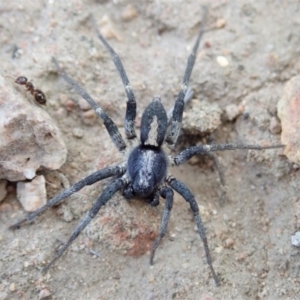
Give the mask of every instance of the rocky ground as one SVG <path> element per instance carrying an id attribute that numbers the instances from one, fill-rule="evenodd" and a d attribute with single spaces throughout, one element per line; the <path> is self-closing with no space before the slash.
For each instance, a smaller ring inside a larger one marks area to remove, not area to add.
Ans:
<path id="1" fill-rule="evenodd" d="M 291 236 L 298 231 L 300 222 L 299 177 L 299 163 L 289 161 L 280 149 L 261 152 L 231 151 L 217 153 L 226 179 L 228 202 L 221 206 L 219 200 L 219 184 L 212 163 L 206 159 L 197 158 L 170 171 L 191 188 L 199 205 L 206 230 L 215 268 L 223 284 L 217 289 L 206 264 L 203 246 L 196 230 L 188 205 L 177 194 L 167 236 L 157 250 L 154 267 L 149 267 L 149 253 L 159 227 L 163 205 L 153 208 L 137 200 L 126 202 L 120 193 L 116 195 L 78 238 L 63 257 L 44 275 L 39 271 L 51 259 L 60 242 L 66 240 L 79 221 L 91 207 L 96 197 L 110 181 L 106 180 L 82 190 L 61 205 L 47 211 L 32 224 L 15 231 L 7 230 L 8 226 L 26 214 L 16 198 L 16 183 L 9 182 L 6 188 L 7 196 L 0 204 L 0 299 L 135 299 L 300 299 L 299 248 L 292 246 Z M 159 94 L 167 111 L 172 107 L 180 86 L 187 59 L 201 24 L 203 1 L 70 1 L 66 4 L 55 1 L 2 1 L 0 5 L 0 51 L 1 73 L 6 83 L 31 105 L 33 110 L 43 109 L 50 115 L 60 130 L 68 152 L 66 163 L 57 171 L 42 168 L 37 173 L 45 176 L 48 200 L 68 185 L 72 184 L 96 170 L 122 161 L 122 157 L 114 147 L 101 121 L 85 103 L 58 75 L 51 59 L 54 55 L 67 72 L 83 86 L 124 132 L 123 123 L 126 100 L 122 84 L 108 53 L 98 40 L 87 16 L 92 12 L 100 29 L 121 57 L 137 98 L 137 128 L 143 111 L 153 96 Z M 280 144 L 281 123 L 277 116 L 277 103 L 283 95 L 285 83 L 300 72 L 299 54 L 300 6 L 298 1 L 209 1 L 206 31 L 200 47 L 190 84 L 194 97 L 185 109 L 185 128 L 175 151 L 205 140 L 195 128 L 198 122 L 213 132 L 212 137 L 214 143 L 234 142 L 256 144 Z M 47 96 L 47 105 L 42 107 L 12 79 L 23 74 Z"/>

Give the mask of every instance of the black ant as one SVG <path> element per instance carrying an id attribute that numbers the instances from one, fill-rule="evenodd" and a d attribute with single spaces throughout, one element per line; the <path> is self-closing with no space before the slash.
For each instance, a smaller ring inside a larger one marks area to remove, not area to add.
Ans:
<path id="1" fill-rule="evenodd" d="M 45 95 L 41 90 L 37 89 L 35 89 L 32 83 L 28 81 L 26 77 L 22 76 L 19 76 L 14 82 L 20 85 L 25 85 L 26 89 L 30 92 L 35 99 L 35 101 L 42 105 L 45 105 L 47 100 Z"/>

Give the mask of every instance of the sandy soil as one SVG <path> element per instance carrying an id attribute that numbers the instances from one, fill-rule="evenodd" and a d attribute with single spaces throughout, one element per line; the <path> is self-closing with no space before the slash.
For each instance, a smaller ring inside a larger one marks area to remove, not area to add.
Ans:
<path id="1" fill-rule="evenodd" d="M 290 237 L 299 227 L 299 166 L 290 164 L 279 150 L 272 150 L 258 155 L 239 151 L 218 153 L 228 186 L 228 204 L 219 206 L 217 176 L 210 164 L 199 159 L 171 171 L 175 176 L 188 184 L 200 205 L 216 270 L 222 280 L 222 286 L 216 289 L 205 260 L 204 251 L 187 204 L 177 195 L 167 235 L 157 253 L 154 267 L 149 267 L 149 248 L 159 227 L 162 206 L 154 208 L 135 201 L 128 203 L 117 194 L 96 219 L 45 276 L 39 270 L 52 257 L 59 240 L 65 240 L 108 181 L 86 188 L 59 207 L 47 211 L 32 224 L 13 232 L 6 228 L 24 214 L 12 191 L 1 205 L 0 239 L 1 243 L 0 266 L 0 299 L 43 299 L 48 295 L 52 299 L 300 299 L 299 250 L 291 246 Z M 115 149 L 100 120 L 84 108 L 72 105 L 71 99 L 79 100 L 78 96 L 57 76 L 51 57 L 55 55 L 72 77 L 80 82 L 115 121 L 122 128 L 126 100 L 121 82 L 108 54 L 97 38 L 87 16 L 93 11 L 100 27 L 113 36 L 110 42 L 121 57 L 135 92 L 138 105 L 137 125 L 142 113 L 154 94 L 160 94 L 167 109 L 171 108 L 179 88 L 187 58 L 200 26 L 202 1 L 78 1 L 72 0 L 65 4 L 54 1 L 0 1 L 0 58 L 2 75 L 16 76 L 25 75 L 48 96 L 47 110 L 56 121 L 64 136 L 69 151 L 67 163 L 59 170 L 72 184 L 97 169 L 120 161 L 121 157 Z M 223 111 L 232 103 L 242 109 L 242 115 L 230 123 L 225 118 L 213 136 L 215 142 L 280 143 L 280 135 L 273 132 L 271 119 L 276 120 L 276 104 L 282 94 L 285 82 L 300 71 L 299 55 L 300 1 L 218 1 L 210 1 L 206 31 L 190 83 L 196 98 L 218 104 Z M 54 172 L 42 170 L 48 182 L 47 190 L 49 199 L 63 188 L 61 182 Z M 182 137 L 177 151 L 191 144 L 191 137 Z M 219 56 L 225 56 L 230 64 L 223 68 L 215 59 Z M 115 231 L 111 220 L 120 222 L 123 231 Z M 135 17 L 131 8 L 125 18 L 129 2 L 133 5 L 137 12 Z M 140 230 L 136 241 L 132 238 L 134 230 Z"/>

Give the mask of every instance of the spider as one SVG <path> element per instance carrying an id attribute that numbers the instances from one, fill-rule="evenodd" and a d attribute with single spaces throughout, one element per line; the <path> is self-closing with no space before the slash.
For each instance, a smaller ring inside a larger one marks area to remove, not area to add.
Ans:
<path id="1" fill-rule="evenodd" d="M 153 264 L 155 253 L 166 232 L 173 204 L 174 190 L 182 196 L 189 204 L 200 236 L 203 242 L 207 262 L 216 285 L 220 286 L 220 281 L 214 269 L 205 231 L 199 211 L 199 207 L 190 189 L 182 182 L 172 176 L 168 170 L 169 166 L 179 166 L 195 155 L 209 155 L 216 151 L 243 149 L 253 149 L 257 150 L 279 148 L 284 146 L 280 145 L 267 146 L 235 144 L 220 144 L 198 145 L 190 147 L 173 156 L 167 154 L 168 148 L 174 148 L 180 132 L 185 99 L 191 74 L 195 63 L 198 47 L 204 32 L 204 27 L 206 16 L 206 9 L 204 9 L 200 30 L 191 53 L 188 59 L 180 91 L 177 97 L 170 121 L 162 104 L 159 96 L 154 96 L 152 101 L 146 108 L 142 115 L 139 141 L 137 146 L 132 146 L 134 141 L 138 141 L 135 128 L 136 108 L 136 100 L 126 73 L 119 56 L 100 33 L 92 14 L 90 17 L 94 28 L 99 38 L 110 54 L 123 83 L 127 99 L 125 122 L 126 143 L 112 119 L 100 108 L 85 90 L 62 70 L 55 58 L 53 60 L 59 73 L 67 83 L 79 93 L 91 106 L 102 120 L 110 137 L 117 148 L 124 156 L 124 161 L 120 164 L 101 169 L 81 180 L 48 201 L 44 206 L 29 214 L 9 228 L 13 229 L 17 228 L 22 224 L 30 221 L 50 207 L 57 204 L 67 197 L 78 191 L 87 185 L 91 185 L 106 178 L 113 177 L 115 178 L 102 192 L 92 207 L 74 230 L 66 242 L 57 252 L 53 259 L 42 269 L 45 273 L 62 255 L 83 230 L 91 221 L 102 207 L 110 200 L 117 191 L 122 191 L 126 199 L 137 197 L 142 199 L 147 203 L 153 206 L 158 205 L 160 196 L 166 200 L 158 236 L 153 245 L 150 257 L 150 264 Z"/>

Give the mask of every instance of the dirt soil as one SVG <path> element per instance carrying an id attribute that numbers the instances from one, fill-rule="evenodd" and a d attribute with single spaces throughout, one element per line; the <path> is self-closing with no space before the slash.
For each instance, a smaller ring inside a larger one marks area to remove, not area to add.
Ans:
<path id="1" fill-rule="evenodd" d="M 300 299 L 299 250 L 291 245 L 291 237 L 300 227 L 300 189 L 299 166 L 288 162 L 280 150 L 269 150 L 262 153 L 239 151 L 218 153 L 227 184 L 228 203 L 220 206 L 217 175 L 209 162 L 196 159 L 170 172 L 190 186 L 201 209 L 215 268 L 221 279 L 221 288 L 215 286 L 206 262 L 202 243 L 195 228 L 189 206 L 177 194 L 167 235 L 157 251 L 154 266 L 149 266 L 149 250 L 159 227 L 163 205 L 154 208 L 138 201 L 126 202 L 118 193 L 45 276 L 39 271 L 53 256 L 56 247 L 67 238 L 109 180 L 85 188 L 61 205 L 46 212 L 33 223 L 15 231 L 7 230 L 8 226 L 25 214 L 14 193 L 14 183 L 10 184 L 10 194 L 1 205 L 0 242 L 0 299 L 71 299 Z M 0 58 L 2 75 L 15 77 L 25 75 L 48 96 L 46 109 L 57 123 L 63 134 L 68 150 L 68 160 L 59 171 L 72 184 L 99 168 L 119 162 L 123 159 L 113 145 L 103 125 L 61 78 L 56 73 L 50 57 L 55 56 L 72 77 L 86 89 L 124 132 L 123 123 L 126 100 L 122 84 L 108 53 L 99 41 L 87 17 L 92 11 L 99 26 L 122 59 L 137 99 L 137 127 L 144 109 L 155 94 L 160 94 L 165 108 L 170 109 L 179 90 L 187 59 L 201 23 L 203 0 L 180 1 L 111 1 L 71 0 L 66 2 L 54 1 L 4 1 L 0 5 Z M 206 28 L 190 83 L 195 98 L 217 104 L 223 111 L 222 123 L 213 135 L 214 143 L 235 142 L 280 144 L 280 135 L 273 125 L 279 122 L 276 116 L 276 105 L 282 94 L 285 82 L 300 72 L 300 1 L 217 1 L 210 1 Z M 64 188 L 60 177 L 54 171 L 40 170 L 46 176 L 49 199 Z M 180 139 L 176 152 L 202 140 L 185 136 Z M 238 107 L 240 115 L 232 121 L 227 120 L 225 110 Z M 71 99 L 78 101 L 80 105 L 74 105 Z M 31 96 L 23 94 L 31 102 Z"/>

